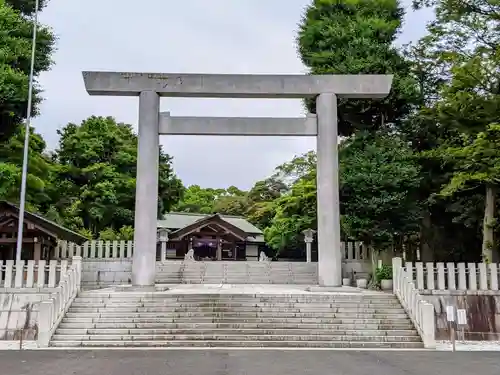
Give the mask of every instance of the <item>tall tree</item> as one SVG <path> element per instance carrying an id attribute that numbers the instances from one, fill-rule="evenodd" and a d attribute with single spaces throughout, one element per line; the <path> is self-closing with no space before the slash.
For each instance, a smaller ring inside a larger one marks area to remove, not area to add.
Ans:
<path id="1" fill-rule="evenodd" d="M 247 211 L 249 203 L 247 193 L 234 186 L 230 186 L 230 187 L 226 189 L 225 193 L 220 196 L 215 200 L 213 208 L 213 212 L 229 215 L 240 216 L 244 216 Z"/>
<path id="2" fill-rule="evenodd" d="M 436 18 L 428 27 L 429 33 L 423 40 L 428 52 L 441 68 L 443 76 L 447 81 L 440 91 L 440 97 L 433 106 L 437 122 L 445 124 L 468 135 L 460 140 L 460 144 L 446 144 L 442 146 L 444 160 L 456 157 L 455 172 L 443 190 L 447 195 L 463 193 L 465 185 L 484 185 L 483 243 L 482 248 L 483 258 L 491 261 L 494 251 L 494 235 L 496 204 L 496 193 L 495 172 L 489 167 L 497 162 L 496 152 L 487 148 L 496 146 L 494 129 L 499 120 L 498 113 L 500 106 L 500 32 L 500 2 L 496 0 L 472 0 L 467 2 L 456 0 L 415 0 L 414 7 L 434 6 Z M 465 156 L 470 159 L 464 165 L 460 156 Z"/>
<path id="3" fill-rule="evenodd" d="M 15 132 L 19 129 L 19 125 L 26 117 L 28 101 L 28 87 L 31 57 L 33 29 L 33 21 L 30 16 L 33 10 L 33 2 L 26 0 L 0 0 L 0 22 L 1 26 L 0 37 L 0 92 L 0 142 L 5 142 Z M 41 88 L 37 84 L 36 79 L 40 73 L 49 69 L 52 63 L 51 56 L 54 46 L 55 38 L 48 27 L 40 26 L 37 34 L 36 53 L 34 69 L 35 78 L 34 97 L 32 111 L 33 115 L 37 113 L 37 106 L 41 100 Z M 46 2 L 41 2 L 41 8 Z"/>
<path id="4" fill-rule="evenodd" d="M 46 145 L 41 135 L 37 134 L 31 129 L 29 143 L 28 176 L 27 174 L 26 197 L 27 207 L 31 210 L 43 212 L 50 203 L 51 178 L 54 167 L 52 162 L 46 154 Z M 19 199 L 19 191 L 21 183 L 21 167 L 23 159 L 24 139 L 24 131 L 23 129 L 7 140 L 0 149 L 0 200 L 6 200 L 16 203 Z"/>
<path id="5" fill-rule="evenodd" d="M 498 224 L 495 218 L 496 214 L 496 198 L 500 182 L 500 124 L 491 124 L 487 126 L 486 131 L 478 133 L 475 137 L 463 137 L 463 147 L 451 147 L 440 150 L 436 150 L 436 154 L 455 167 L 455 172 L 449 182 L 443 188 L 441 194 L 447 196 L 452 195 L 467 190 L 471 190 L 481 187 L 485 193 L 483 227 L 483 237 L 482 252 L 483 260 L 489 262 L 493 260 L 495 245 L 494 232 Z"/>
<path id="6" fill-rule="evenodd" d="M 134 223 L 136 160 L 137 162 L 137 137 L 133 132 L 131 125 L 118 123 L 111 117 L 90 117 L 78 125 L 70 123 L 59 132 L 60 137 L 59 146 L 55 154 L 55 160 L 59 163 L 57 176 L 54 180 L 55 187 L 54 194 L 58 198 L 55 211 L 61 216 L 61 220 L 70 220 L 71 225 L 73 219 L 65 210 L 70 210 L 82 219 L 82 225 L 96 236 L 107 227 L 116 230 Z M 171 158 L 160 150 L 159 193 L 159 214 L 166 212 L 180 199 L 183 189 L 181 182 L 173 173 L 171 165 Z"/>
<path id="7" fill-rule="evenodd" d="M 192 185 L 187 187 L 180 201 L 172 207 L 172 211 L 194 213 L 210 214 L 214 212 L 215 201 L 225 193 L 225 189 L 202 188 L 198 185 Z"/>
<path id="8" fill-rule="evenodd" d="M 389 124 L 397 124 L 410 112 L 417 95 L 414 79 L 409 73 L 410 66 L 393 44 L 402 26 L 404 11 L 398 0 L 313 0 L 312 4 L 307 7 L 300 26 L 297 40 L 299 53 L 303 62 L 310 70 L 311 74 L 394 74 L 393 88 L 390 95 L 382 101 L 366 100 L 338 99 L 339 132 L 342 135 L 350 135 L 357 129 L 374 129 Z M 307 101 L 307 107 L 310 112 L 315 112 L 315 101 Z"/>
<path id="9" fill-rule="evenodd" d="M 287 248 L 299 248 L 302 242 L 302 231 L 306 229 L 316 229 L 317 225 L 316 186 L 315 172 L 313 172 L 306 177 L 298 180 L 294 183 L 289 192 L 276 200 L 273 207 L 275 214 L 270 223 L 270 226 L 266 228 L 264 232 L 266 241 L 270 246 L 279 252 Z"/>
<path id="10" fill-rule="evenodd" d="M 416 195 L 420 185 L 419 166 L 412 151 L 399 136 L 388 134 L 378 134 L 361 133 L 343 143 L 340 153 L 341 211 L 342 215 L 342 229 L 347 237 L 361 241 L 378 250 L 384 250 L 388 244 L 396 242 L 399 238 L 413 234 L 418 231 L 420 216 L 420 207 Z"/>
<path id="11" fill-rule="evenodd" d="M 13 8 L 19 11 L 24 15 L 29 16 L 33 15 L 34 12 L 35 14 L 36 6 L 36 0 L 5 0 L 7 4 L 11 6 Z M 48 0 L 39 0 L 38 3 L 38 10 L 40 11 L 44 9 L 48 3 Z"/>

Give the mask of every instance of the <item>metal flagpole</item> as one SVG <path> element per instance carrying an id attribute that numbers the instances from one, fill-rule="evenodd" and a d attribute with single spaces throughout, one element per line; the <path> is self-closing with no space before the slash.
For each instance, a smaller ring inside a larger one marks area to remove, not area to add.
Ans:
<path id="1" fill-rule="evenodd" d="M 29 79 L 29 84 L 26 123 L 25 126 L 25 132 L 23 160 L 21 182 L 19 213 L 16 249 L 16 260 L 17 262 L 21 260 L 21 255 L 23 239 L 24 216 L 25 210 L 26 184 L 28 164 L 29 142 L 31 119 L 31 113 L 33 90 L 34 70 L 34 66 L 36 50 L 36 42 L 38 27 L 38 16 L 39 0 L 35 0 L 35 10 L 33 28 L 32 48 L 31 55 L 31 61 Z"/>

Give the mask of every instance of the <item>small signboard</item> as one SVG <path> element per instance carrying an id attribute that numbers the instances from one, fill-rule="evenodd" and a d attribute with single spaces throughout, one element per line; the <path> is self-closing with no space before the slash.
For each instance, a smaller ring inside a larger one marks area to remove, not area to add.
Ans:
<path id="1" fill-rule="evenodd" d="M 457 309 L 457 324 L 460 325 L 467 325 L 467 319 L 466 310 L 464 309 Z"/>
<path id="2" fill-rule="evenodd" d="M 446 307 L 447 321 L 450 322 L 455 322 L 455 311 L 454 306 L 448 306 Z"/>

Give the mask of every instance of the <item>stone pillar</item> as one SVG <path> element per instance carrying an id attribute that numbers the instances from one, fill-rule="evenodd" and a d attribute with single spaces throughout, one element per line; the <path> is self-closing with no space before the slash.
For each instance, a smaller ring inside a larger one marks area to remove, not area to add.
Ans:
<path id="1" fill-rule="evenodd" d="M 338 154 L 337 99 L 334 93 L 323 93 L 318 96 L 316 102 L 318 127 L 317 140 L 317 211 L 318 233 L 318 270 L 319 286 L 342 286 L 342 263 L 340 233 L 340 224 Z"/>
<path id="2" fill-rule="evenodd" d="M 137 286 L 154 286 L 155 280 L 156 247 L 157 239 L 158 182 L 159 174 L 159 109 L 160 99 L 157 93 L 153 91 L 145 91 L 140 93 L 139 100 L 139 121 L 136 190 L 134 233 L 134 247 L 132 273 L 132 285 Z"/>
<path id="3" fill-rule="evenodd" d="M 309 263 L 311 262 L 311 244 L 313 243 L 309 242 L 306 242 L 306 262 Z"/>
<path id="4" fill-rule="evenodd" d="M 303 231 L 304 236 L 304 240 L 306 244 L 306 262 L 309 263 L 312 261 L 312 245 L 314 233 L 316 233 L 317 232 L 311 229 L 307 229 Z"/>

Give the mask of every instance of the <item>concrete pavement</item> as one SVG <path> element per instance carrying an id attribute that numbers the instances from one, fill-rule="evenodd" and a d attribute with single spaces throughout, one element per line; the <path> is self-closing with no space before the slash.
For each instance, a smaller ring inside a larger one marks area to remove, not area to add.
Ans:
<path id="1" fill-rule="evenodd" d="M 464 374 L 495 375 L 500 374 L 500 363 L 497 352 L 462 352 L 458 353 L 415 351 L 320 351 L 301 350 L 293 351 L 263 350 L 146 350 L 140 351 L 130 350 L 62 351 L 55 350 L 49 351 L 8 351 L 0 352 L 0 373 L 8 375 L 51 375 L 56 374 L 79 375 L 164 375 L 261 375 L 265 374 L 282 375 L 308 374 L 351 375 L 450 375 Z"/>

